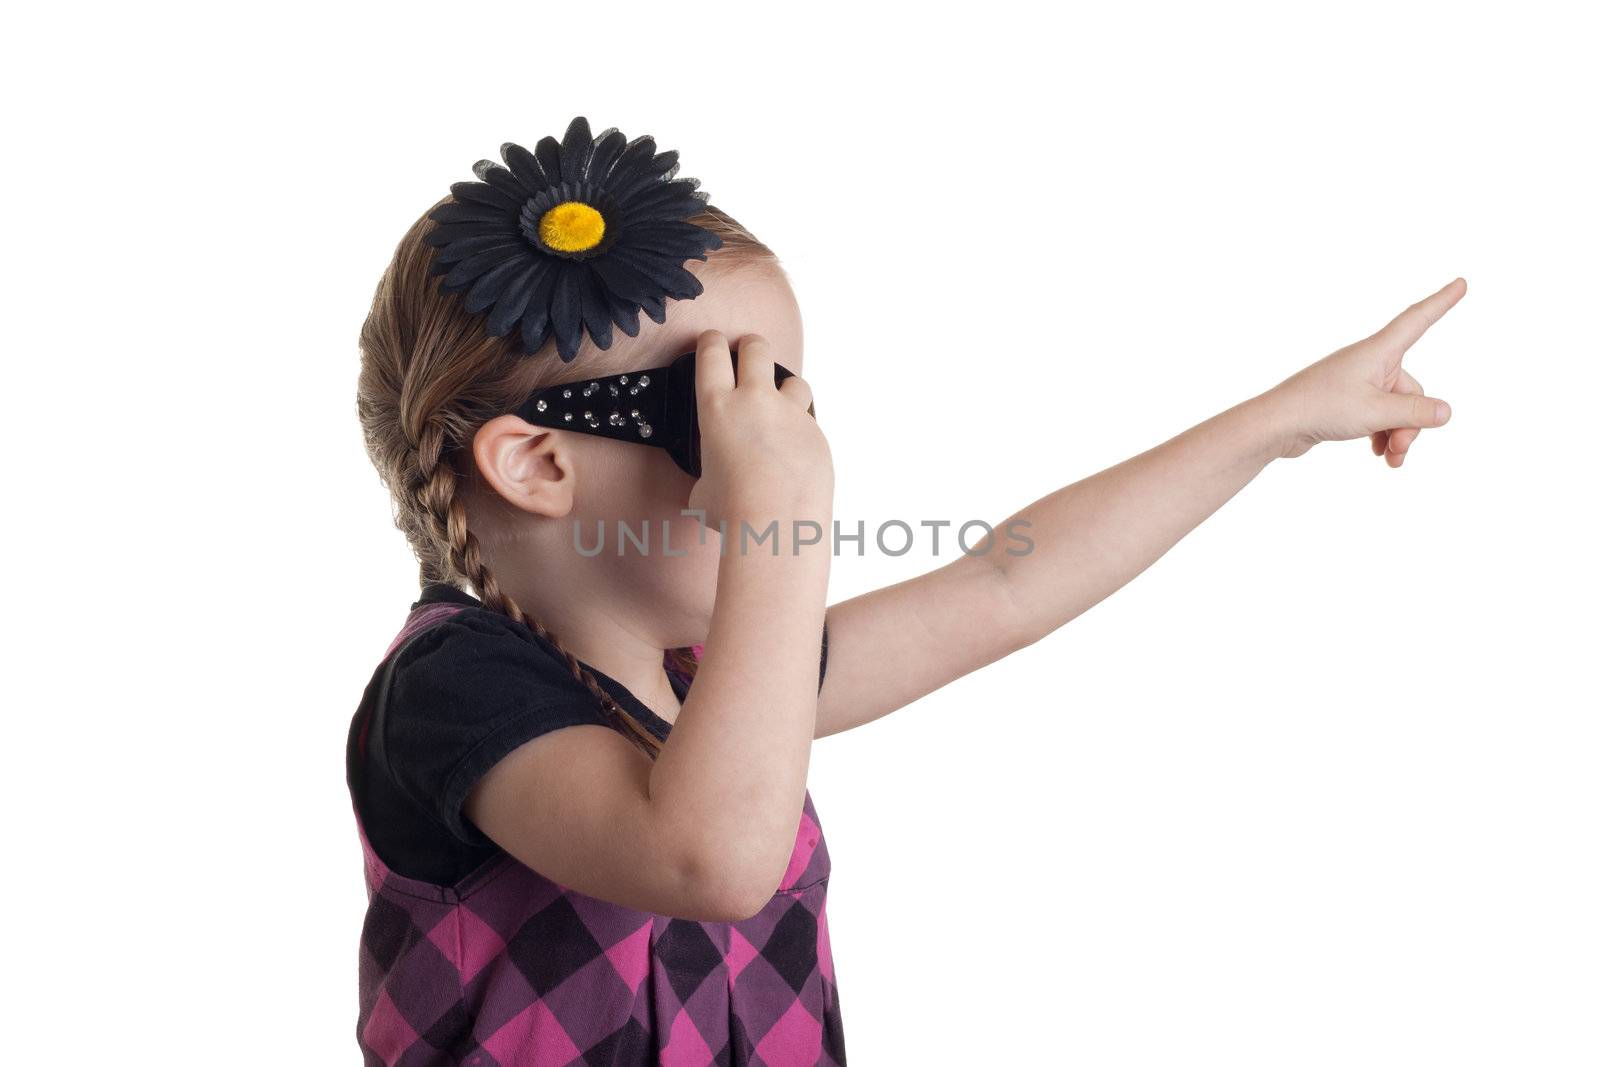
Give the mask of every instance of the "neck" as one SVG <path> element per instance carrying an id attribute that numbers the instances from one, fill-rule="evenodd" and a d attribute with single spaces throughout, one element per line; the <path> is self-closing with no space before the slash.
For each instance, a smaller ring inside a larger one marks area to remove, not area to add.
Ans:
<path id="1" fill-rule="evenodd" d="M 552 603 L 553 598 L 542 599 L 519 582 L 512 586 L 502 579 L 502 585 L 525 611 L 554 633 L 561 645 L 586 665 L 597 669 L 623 685 L 641 702 L 668 723 L 675 722 L 681 706 L 664 667 L 664 651 L 654 640 L 630 627 L 625 620 L 601 610 L 563 610 L 562 605 L 580 602 L 582 598 L 562 597 L 559 603 Z"/>

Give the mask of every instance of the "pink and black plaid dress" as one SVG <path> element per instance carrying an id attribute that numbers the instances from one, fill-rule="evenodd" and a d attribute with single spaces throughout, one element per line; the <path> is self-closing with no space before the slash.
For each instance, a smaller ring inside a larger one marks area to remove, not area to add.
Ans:
<path id="1" fill-rule="evenodd" d="M 383 659 L 350 725 L 346 772 L 363 853 L 368 906 L 360 941 L 357 1040 L 368 1065 L 767 1065 L 844 1065 L 843 1035 L 826 918 L 829 853 L 808 791 L 799 817 L 794 849 L 780 888 L 759 914 L 737 923 L 702 922 L 637 911 L 567 889 L 518 862 L 459 815 L 460 802 L 477 777 L 518 744 L 559 725 L 607 721 L 548 643 L 451 586 L 429 584 Z M 662 739 L 672 727 L 615 681 L 595 672 L 609 692 Z M 681 699 L 689 680 L 672 676 Z"/>

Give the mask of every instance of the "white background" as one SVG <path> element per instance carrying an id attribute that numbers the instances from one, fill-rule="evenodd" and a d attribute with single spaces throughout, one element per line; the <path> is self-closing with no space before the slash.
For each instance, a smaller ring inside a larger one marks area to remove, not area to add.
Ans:
<path id="1" fill-rule="evenodd" d="M 938 6 L 593 5 L 35 5 L 11 15 L 0 73 L 7 101 L 5 441 L 9 458 L 6 958 L 28 1001 L 8 1025 L 5 1060 L 101 1063 L 137 1052 L 178 1063 L 355 1063 L 356 946 L 365 899 L 342 759 L 350 713 L 414 592 L 414 566 L 361 446 L 354 410 L 356 332 L 382 267 L 405 227 L 506 139 L 529 145 L 578 114 L 681 151 L 683 171 L 784 258 L 806 315 L 807 369 L 837 464 L 837 517 L 994 519 L 1167 438 L 1361 336 L 1460 274 L 1470 289 L 1405 362 L 1455 413 L 1394 471 L 1355 441 L 1275 464 L 1128 587 L 1043 641 L 890 717 L 817 744 L 810 782 L 834 861 L 830 914 L 848 1053 L 855 1064 L 1593 1064 L 1600 1060 L 1600 706 L 1593 683 L 1597 237 L 1596 34 L 1579 5 Z M 910 555 L 837 559 L 830 602 L 933 567 L 925 539 Z"/>

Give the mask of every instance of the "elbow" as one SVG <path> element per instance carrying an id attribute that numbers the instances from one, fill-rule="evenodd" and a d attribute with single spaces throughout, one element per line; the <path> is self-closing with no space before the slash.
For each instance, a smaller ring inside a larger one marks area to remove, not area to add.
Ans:
<path id="1" fill-rule="evenodd" d="M 671 843 L 670 887 L 662 895 L 670 899 L 669 906 L 651 910 L 706 922 L 740 922 L 762 911 L 778 891 L 793 853 L 794 836 L 781 841 L 753 818 L 718 818 L 698 809 L 678 812 L 657 826 L 654 840 Z"/>
<path id="2" fill-rule="evenodd" d="M 763 910 L 776 892 L 780 878 L 770 878 L 762 874 L 731 869 L 708 874 L 702 878 L 699 899 L 702 910 L 719 922 L 739 922 L 751 918 Z M 738 864 L 728 865 L 736 868 Z"/>
<path id="3" fill-rule="evenodd" d="M 706 913 L 712 916 L 712 921 L 730 923 L 742 922 L 755 916 L 764 909 L 775 891 L 750 890 L 736 887 L 724 891 L 718 896 L 706 899 L 703 903 Z"/>
<path id="4" fill-rule="evenodd" d="M 750 854 L 751 850 L 728 847 L 711 851 L 689 866 L 685 895 L 700 919 L 717 922 L 738 922 L 751 918 L 765 908 L 777 891 L 782 878 L 782 869 L 775 875 L 763 867 L 735 858 Z"/>
<path id="5" fill-rule="evenodd" d="M 1002 658 L 1019 651 L 1039 641 L 1048 631 L 1041 630 L 1029 608 L 1023 601 L 1008 572 L 1000 565 L 990 561 L 992 565 L 991 618 Z"/>

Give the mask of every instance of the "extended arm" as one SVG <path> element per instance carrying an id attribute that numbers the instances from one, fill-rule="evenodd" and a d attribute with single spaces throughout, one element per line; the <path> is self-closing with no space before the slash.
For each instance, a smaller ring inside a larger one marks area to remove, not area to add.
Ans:
<path id="1" fill-rule="evenodd" d="M 1319 360 L 1269 390 L 1207 419 L 1146 452 L 1056 491 L 996 525 L 997 535 L 974 547 L 974 552 L 928 574 L 829 607 L 829 666 L 817 706 L 817 737 L 839 732 L 881 717 L 1054 631 L 1134 578 L 1247 484 L 1273 459 L 1299 456 L 1319 441 L 1370 437 L 1374 450 L 1397 468 L 1421 428 L 1441 426 L 1449 417 L 1448 405 L 1424 395 L 1420 383 L 1399 366 L 1402 354 L 1462 296 L 1466 286 L 1458 279 L 1403 312 L 1375 334 Z M 1010 525 L 1033 542 L 1031 549 L 999 534 Z"/>
<path id="2" fill-rule="evenodd" d="M 1277 431 L 1271 402 L 1263 394 L 1212 417 L 1156 447 L 1052 493 L 1013 514 L 968 554 L 930 573 L 838 604 L 828 610 L 831 655 L 818 704 L 818 736 L 849 729 L 888 713 L 1054 631 L 1134 578 L 1254 478 L 1276 456 Z"/>

